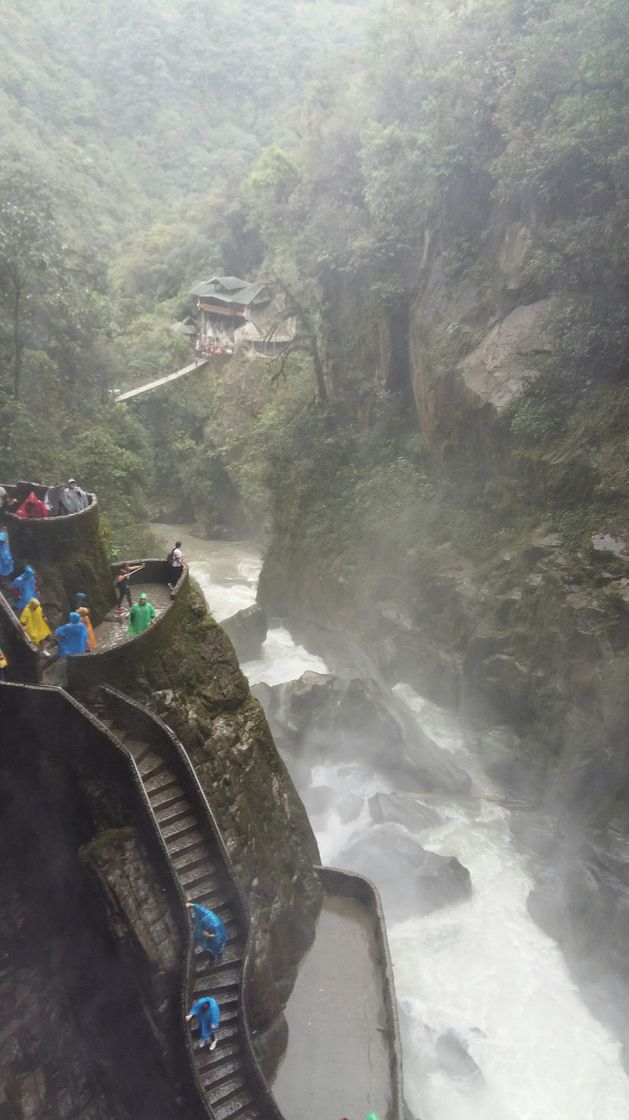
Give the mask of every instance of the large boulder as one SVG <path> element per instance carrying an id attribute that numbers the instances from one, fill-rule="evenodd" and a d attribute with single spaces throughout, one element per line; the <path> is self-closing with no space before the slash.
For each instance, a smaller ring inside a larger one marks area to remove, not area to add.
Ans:
<path id="1" fill-rule="evenodd" d="M 419 842 L 395 826 L 382 825 L 353 837 L 348 845 L 338 856 L 338 865 L 364 875 L 374 881 L 380 892 L 389 919 L 400 920 L 416 915 L 423 915 L 468 896 L 471 890 L 470 873 L 455 857 L 445 857 L 424 849 Z"/>
<path id="2" fill-rule="evenodd" d="M 528 382 L 538 376 L 532 351 L 540 349 L 540 333 L 543 321 L 549 310 L 549 301 L 544 299 L 532 304 L 521 305 L 515 308 L 503 319 L 491 327 L 482 342 L 458 363 L 457 368 L 467 388 L 483 402 L 492 404 L 499 412 L 520 395 Z"/>
<path id="3" fill-rule="evenodd" d="M 240 663 L 251 660 L 260 656 L 261 647 L 266 638 L 267 632 L 267 620 L 265 610 L 256 603 L 251 606 L 243 609 L 227 619 L 223 620 L 221 624 L 232 642 Z"/>
<path id="4" fill-rule="evenodd" d="M 441 822 L 441 818 L 437 812 L 408 795 L 381 793 L 377 793 L 369 799 L 368 806 L 372 820 L 377 824 L 398 824 L 413 833 L 435 826 Z"/>

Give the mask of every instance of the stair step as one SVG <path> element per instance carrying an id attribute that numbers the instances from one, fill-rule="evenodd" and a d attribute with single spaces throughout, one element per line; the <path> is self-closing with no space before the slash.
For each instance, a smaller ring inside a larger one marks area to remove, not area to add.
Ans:
<path id="1" fill-rule="evenodd" d="M 167 839 L 167 846 L 171 858 L 181 854 L 189 848 L 196 847 L 203 844 L 203 838 L 197 827 L 195 822 L 194 826 L 181 833 Z"/>
<path id="2" fill-rule="evenodd" d="M 149 750 L 146 754 L 140 753 L 135 759 L 137 767 L 142 777 L 143 783 L 160 772 L 161 770 L 166 769 L 166 765 L 160 756 Z"/>
<path id="3" fill-rule="evenodd" d="M 214 992 L 226 993 L 228 994 L 233 990 L 238 998 L 240 983 L 240 972 L 233 969 L 225 973 L 217 973 L 214 969 L 211 982 Z M 192 988 L 196 997 L 197 991 L 199 995 L 203 994 L 200 989 L 206 982 L 204 977 L 196 977 Z"/>
<path id="4" fill-rule="evenodd" d="M 244 1090 L 236 1096 L 214 1106 L 212 1106 L 212 1110 L 215 1120 L 237 1120 L 245 1109 L 253 1104 L 253 1100 L 247 1091 Z"/>
<path id="5" fill-rule="evenodd" d="M 164 839 L 170 841 L 188 832 L 196 827 L 196 819 L 194 815 L 190 813 L 176 820 L 164 825 L 160 821 L 160 830 Z"/>
<path id="6" fill-rule="evenodd" d="M 205 1086 L 206 1094 L 212 1106 L 222 1102 L 223 1103 L 237 1095 L 241 1096 L 247 1093 L 246 1084 L 243 1074 L 240 1071 L 237 1075 L 212 1083 L 210 1080 Z"/>
<path id="7" fill-rule="evenodd" d="M 180 878 L 182 885 L 188 890 L 195 888 L 197 884 L 202 882 L 207 883 L 208 887 L 216 885 L 216 876 L 212 865 L 207 860 L 203 868 L 196 868 L 190 871 L 182 871 Z"/>
<path id="8" fill-rule="evenodd" d="M 187 850 L 175 852 L 171 856 L 172 862 L 178 874 L 181 872 L 189 872 L 203 866 L 207 866 L 208 859 L 206 846 L 204 842 L 200 842 L 196 846 Z"/>
<path id="9" fill-rule="evenodd" d="M 163 770 L 158 774 L 147 779 L 144 783 L 146 789 L 149 794 L 157 793 L 163 791 L 166 787 L 177 785 L 181 791 L 181 787 L 172 771 L 163 764 Z"/>
<path id="10" fill-rule="evenodd" d="M 253 1101 L 252 1104 L 247 1106 L 232 1119 L 234 1120 L 260 1120 L 260 1108 Z"/>
<path id="11" fill-rule="evenodd" d="M 136 739 L 129 737 L 129 733 L 125 731 L 125 745 L 128 751 L 133 755 L 134 759 L 138 756 L 145 752 L 145 748 L 149 745 L 145 741 Z"/>
<path id="12" fill-rule="evenodd" d="M 140 767 L 140 765 L 145 759 L 150 752 L 151 754 L 152 749 L 147 743 L 143 744 L 143 749 L 136 752 L 131 752 L 133 756 L 136 766 Z"/>
<path id="13" fill-rule="evenodd" d="M 238 1022 L 239 1010 L 239 1001 L 237 1000 L 233 1003 L 228 1003 L 225 1007 L 221 1002 L 219 1005 L 221 1016 L 221 1027 L 230 1025 Z"/>
<path id="14" fill-rule="evenodd" d="M 218 1035 L 217 1051 L 213 1052 L 219 1056 L 220 1048 L 228 1043 L 238 1045 L 240 1050 L 241 1043 L 238 1023 L 234 1021 L 225 1025 L 221 1024 Z"/>
<path id="15" fill-rule="evenodd" d="M 192 812 L 192 807 L 186 798 L 182 797 L 179 801 L 172 804 L 163 809 L 160 807 L 155 812 L 156 818 L 161 826 L 171 823 Z"/>
<path id="16" fill-rule="evenodd" d="M 188 884 L 184 884 L 187 901 L 199 904 L 216 911 L 221 904 L 223 896 L 221 889 L 213 884 L 198 884 L 194 884 L 191 890 Z"/>
<path id="17" fill-rule="evenodd" d="M 236 969 L 241 970 L 242 966 L 241 953 L 242 943 L 235 939 L 231 945 L 228 941 L 219 962 L 214 961 L 211 954 L 199 950 L 195 955 L 196 978 L 203 979 L 214 974 L 219 971 Z"/>
<path id="18" fill-rule="evenodd" d="M 215 1084 L 219 1079 L 229 1076 L 242 1070 L 242 1063 L 239 1048 L 235 1045 L 221 1047 L 219 1042 L 215 1051 L 209 1053 L 207 1062 L 204 1056 L 200 1055 L 200 1059 L 197 1065 L 197 1070 L 203 1082 L 211 1080 Z"/>
<path id="19" fill-rule="evenodd" d="M 180 784 L 174 780 L 170 785 L 154 792 L 149 792 L 149 799 L 154 812 L 167 808 L 182 800 L 183 796 Z"/>

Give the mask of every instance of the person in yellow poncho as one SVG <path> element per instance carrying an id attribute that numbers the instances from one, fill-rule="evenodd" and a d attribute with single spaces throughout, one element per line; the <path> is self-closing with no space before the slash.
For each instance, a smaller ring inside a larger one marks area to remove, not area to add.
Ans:
<path id="1" fill-rule="evenodd" d="M 92 652 L 96 647 L 97 643 L 94 630 L 91 622 L 89 608 L 80 605 L 77 609 L 81 622 L 85 625 L 88 634 L 87 645 L 87 650 Z"/>
<path id="2" fill-rule="evenodd" d="M 20 615 L 20 621 L 31 641 L 36 645 L 39 645 L 52 633 L 43 614 L 41 604 L 37 598 L 32 597 L 22 611 Z"/>

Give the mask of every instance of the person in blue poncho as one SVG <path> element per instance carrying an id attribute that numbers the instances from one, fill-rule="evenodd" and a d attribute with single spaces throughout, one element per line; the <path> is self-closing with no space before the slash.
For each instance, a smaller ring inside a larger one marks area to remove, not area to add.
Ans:
<path id="1" fill-rule="evenodd" d="M 227 941 L 227 930 L 222 920 L 214 911 L 201 905 L 188 902 L 187 907 L 193 911 L 194 927 L 193 931 L 195 942 L 203 949 L 210 953 L 216 961 L 220 960 Z"/>
<path id="2" fill-rule="evenodd" d="M 199 1036 L 198 1048 L 202 1049 L 208 1042 L 210 1050 L 214 1050 L 217 1043 L 216 1032 L 220 1025 L 220 1014 L 219 1007 L 215 999 L 207 996 L 199 998 L 195 1001 L 186 1016 L 186 1021 L 190 1022 L 195 1016 L 198 1022 Z"/>
<path id="3" fill-rule="evenodd" d="M 58 657 L 63 658 L 71 654 L 81 654 L 86 652 L 88 641 L 88 632 L 79 615 L 75 610 L 69 613 L 69 622 L 55 629 L 54 633 L 58 641 Z"/>
<path id="4" fill-rule="evenodd" d="M 14 565 L 9 543 L 8 536 L 6 529 L 0 528 L 0 577 L 6 578 L 12 574 Z"/>
<path id="5" fill-rule="evenodd" d="M 10 587 L 16 599 L 15 604 L 19 614 L 21 613 L 33 597 L 38 597 L 37 586 L 37 578 L 34 570 L 30 565 L 26 565 L 22 573 L 10 582 Z"/>

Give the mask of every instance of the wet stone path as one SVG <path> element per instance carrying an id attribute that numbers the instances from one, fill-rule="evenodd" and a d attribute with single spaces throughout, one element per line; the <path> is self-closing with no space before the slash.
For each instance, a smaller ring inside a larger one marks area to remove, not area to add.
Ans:
<path id="1" fill-rule="evenodd" d="M 129 607 L 125 600 L 123 613 L 118 614 L 114 607 L 110 610 L 101 623 L 94 627 L 97 645 L 95 653 L 111 649 L 130 640 L 128 633 L 128 623 Z M 131 587 L 132 601 L 136 602 L 142 592 L 146 593 L 149 602 L 155 607 L 156 619 L 162 615 L 171 601 L 171 592 L 166 584 L 132 582 Z M 44 683 L 52 685 L 64 685 L 66 681 L 65 661 L 54 657 L 50 661 L 43 663 Z"/>
<path id="2" fill-rule="evenodd" d="M 118 614 L 113 607 L 100 624 L 94 627 L 97 644 L 97 651 L 110 649 L 130 639 L 127 633 L 129 609 L 126 600 L 123 601 L 124 613 Z M 167 584 L 143 583 L 139 582 L 131 582 L 131 592 L 133 603 L 137 602 L 141 593 L 146 593 L 149 602 L 154 606 L 157 619 L 171 602 L 171 594 Z"/>

